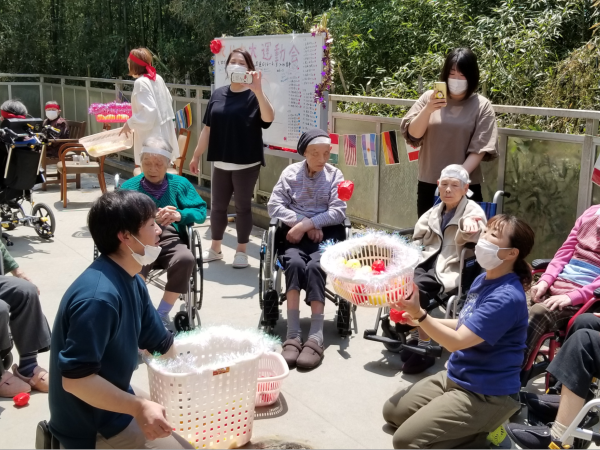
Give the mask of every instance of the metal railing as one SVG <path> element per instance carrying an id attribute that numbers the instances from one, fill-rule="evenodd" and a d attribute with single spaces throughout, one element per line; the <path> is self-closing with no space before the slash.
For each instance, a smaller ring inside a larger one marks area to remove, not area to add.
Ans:
<path id="1" fill-rule="evenodd" d="M 564 220 L 564 224 L 550 232 L 538 224 L 534 229 L 543 241 L 548 234 L 556 235 L 556 242 L 549 243 L 540 256 L 546 256 L 567 235 L 574 220 L 591 204 L 593 195 L 600 199 L 600 190 L 593 189 L 592 174 L 600 138 L 598 134 L 600 111 L 575 110 L 499 105 L 493 105 L 495 113 L 535 116 L 585 119 L 585 134 L 556 133 L 507 128 L 499 128 L 498 145 L 499 158 L 491 163 L 481 163 L 485 179 L 483 185 L 490 200 L 495 190 L 506 190 L 509 184 L 518 191 L 515 163 L 526 168 L 529 156 L 518 155 L 519 145 L 531 144 L 537 157 L 546 153 L 548 160 L 572 169 L 578 176 L 566 181 L 557 176 L 557 186 L 562 182 L 569 193 L 562 201 L 566 212 L 560 213 L 561 217 L 548 215 L 546 222 Z M 416 190 L 418 166 L 401 157 L 400 165 L 386 166 L 380 157 L 378 167 L 363 167 L 359 153 L 357 167 L 346 166 L 341 156 L 338 166 L 347 178 L 355 181 L 356 187 L 354 196 L 348 203 L 348 216 L 356 222 L 392 229 L 396 229 L 414 225 L 416 218 Z M 90 103 L 114 101 L 120 91 L 129 96 L 133 81 L 127 80 L 32 74 L 0 74 L 0 101 L 9 98 L 21 98 L 28 107 L 32 115 L 42 116 L 44 103 L 49 100 L 57 100 L 61 103 L 64 118 L 88 122 L 88 133 L 100 132 L 101 126 L 87 113 Z M 382 131 L 399 130 L 402 117 L 387 117 L 344 113 L 338 110 L 339 103 L 361 103 L 411 107 L 417 100 L 339 95 L 328 95 L 327 117 L 330 131 L 341 134 L 375 133 L 381 154 L 380 136 Z M 185 167 L 189 167 L 189 162 L 202 127 L 202 121 L 211 88 L 207 86 L 166 83 L 172 93 L 175 111 L 189 103 L 193 105 L 192 137 Z M 266 214 L 257 204 L 265 204 L 281 172 L 287 165 L 303 159 L 298 154 L 266 149 L 264 154 L 268 165 L 262 169 L 255 191 L 255 212 Z M 203 187 L 210 180 L 211 165 L 207 163 L 205 153 L 197 184 Z M 529 192 L 512 192 L 512 196 L 507 205 L 512 202 L 526 199 Z M 122 161 L 133 158 L 132 151 L 124 151 L 117 158 Z M 399 154 L 403 155 L 404 143 L 402 138 L 398 139 Z M 551 195 L 545 186 L 537 196 Z M 532 190 L 536 190 L 535 181 L 529 180 Z M 521 207 L 521 214 L 527 215 L 527 207 Z M 188 169 L 183 169 L 186 174 L 191 175 Z"/>

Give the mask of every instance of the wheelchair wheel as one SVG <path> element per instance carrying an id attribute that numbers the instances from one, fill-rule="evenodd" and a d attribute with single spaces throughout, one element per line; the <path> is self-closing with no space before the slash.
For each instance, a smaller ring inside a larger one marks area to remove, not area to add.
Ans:
<path id="1" fill-rule="evenodd" d="M 189 331 L 193 328 L 190 325 L 190 321 L 188 313 L 185 311 L 180 311 L 174 317 L 173 321 L 175 328 L 178 332 L 184 332 Z"/>
<path id="2" fill-rule="evenodd" d="M 13 357 L 12 353 L 9 352 L 2 361 L 1 360 L 4 370 L 6 371 L 10 370 L 11 367 L 13 362 Z"/>
<path id="3" fill-rule="evenodd" d="M 201 241 L 200 236 L 197 230 L 193 229 L 191 233 L 190 250 L 194 256 L 196 263 L 196 267 L 192 274 L 190 282 L 190 291 L 193 308 L 194 308 L 196 312 L 199 312 L 202 306 L 203 296 L 203 265 Z"/>
<path id="4" fill-rule="evenodd" d="M 53 212 L 48 206 L 43 203 L 37 203 L 32 207 L 31 215 L 35 217 L 33 221 L 34 229 L 39 236 L 44 239 L 50 239 L 54 236 L 54 232 L 56 227 L 56 221 Z"/>
<path id="5" fill-rule="evenodd" d="M 383 335 L 388 338 L 395 340 L 398 343 L 384 343 L 384 347 L 390 352 L 399 353 L 401 350 L 403 344 L 406 344 L 406 336 L 404 332 L 399 332 L 396 328 L 395 324 L 390 321 L 389 316 L 381 318 L 381 324 Z"/>
<path id="6" fill-rule="evenodd" d="M 259 259 L 259 272 L 258 276 L 259 280 L 259 305 L 261 310 L 263 310 L 264 302 L 263 296 L 264 288 L 263 283 L 264 285 L 264 278 L 263 274 L 264 266 L 265 255 L 266 243 L 267 231 L 264 231 L 263 234 L 260 248 Z"/>

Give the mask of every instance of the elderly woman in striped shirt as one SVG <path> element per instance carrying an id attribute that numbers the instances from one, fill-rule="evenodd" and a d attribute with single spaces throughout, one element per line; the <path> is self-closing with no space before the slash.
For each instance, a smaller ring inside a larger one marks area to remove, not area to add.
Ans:
<path id="1" fill-rule="evenodd" d="M 340 170 L 327 163 L 330 156 L 330 139 L 327 133 L 316 128 L 303 133 L 298 143 L 298 153 L 307 159 L 289 166 L 282 172 L 268 203 L 269 216 L 282 220 L 286 238 L 283 247 L 281 258 L 284 267 L 286 282 L 287 312 L 287 334 L 282 354 L 290 367 L 297 366 L 304 369 L 312 369 L 318 366 L 323 358 L 323 329 L 326 276 L 320 266 L 320 256 L 319 245 L 322 241 L 332 239 L 341 241 L 344 237 L 343 227 L 335 226 L 341 224 L 345 218 L 346 203 L 338 198 L 337 187 L 344 178 Z M 307 342 L 302 343 L 299 317 L 300 289 L 306 290 L 305 302 L 312 307 L 311 325 Z"/>

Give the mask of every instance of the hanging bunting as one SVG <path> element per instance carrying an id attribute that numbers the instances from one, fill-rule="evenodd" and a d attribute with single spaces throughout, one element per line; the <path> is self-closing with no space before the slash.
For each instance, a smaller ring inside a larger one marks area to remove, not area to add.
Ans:
<path id="1" fill-rule="evenodd" d="M 398 164 L 399 162 L 397 147 L 396 131 L 392 130 L 392 131 L 383 132 L 381 136 L 382 144 L 385 162 L 388 165 L 394 164 Z"/>
<path id="2" fill-rule="evenodd" d="M 376 134 L 363 134 L 361 138 L 363 156 L 364 160 L 365 166 L 378 166 L 377 155 L 376 138 Z"/>
<path id="3" fill-rule="evenodd" d="M 331 145 L 331 149 L 330 158 L 328 162 L 331 164 L 337 165 L 339 162 L 339 135 L 334 133 L 330 133 Z"/>
<path id="4" fill-rule="evenodd" d="M 345 164 L 348 166 L 357 166 L 357 135 L 344 135 L 344 154 Z"/>

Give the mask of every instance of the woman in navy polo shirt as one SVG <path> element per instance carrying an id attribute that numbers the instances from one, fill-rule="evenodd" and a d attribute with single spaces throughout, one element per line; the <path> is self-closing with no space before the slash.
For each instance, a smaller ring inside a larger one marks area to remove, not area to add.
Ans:
<path id="1" fill-rule="evenodd" d="M 383 410 L 384 420 L 397 428 L 393 437 L 393 448 L 482 448 L 486 445 L 485 438 L 519 409 L 520 370 L 524 355 L 528 315 L 525 292 L 532 282 L 531 270 L 525 260 L 534 245 L 534 233 L 526 223 L 512 215 L 496 215 L 490 220 L 475 249 L 477 261 L 487 271 L 475 280 L 468 294 L 465 305 L 458 319 L 435 319 L 419 306 L 418 289 L 414 288 L 412 297 L 403 302 L 404 316 L 412 325 L 419 326 L 434 340 L 451 352 L 447 369 L 422 380 L 411 387 L 400 391 L 386 401 Z"/>

